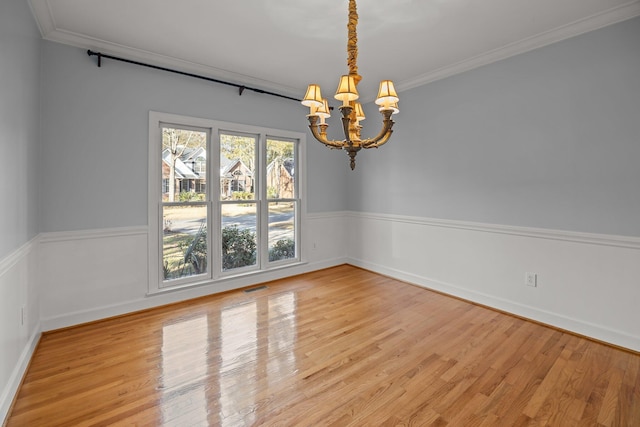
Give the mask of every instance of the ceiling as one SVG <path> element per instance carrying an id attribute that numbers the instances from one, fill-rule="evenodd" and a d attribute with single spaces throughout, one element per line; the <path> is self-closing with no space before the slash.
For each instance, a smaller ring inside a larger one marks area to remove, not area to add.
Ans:
<path id="1" fill-rule="evenodd" d="M 335 90 L 340 74 L 347 74 L 346 53 L 348 1 L 343 0 L 60 0 L 30 0 L 32 10 L 44 39 L 55 41 L 103 53 L 181 70 L 301 98 L 309 82 L 322 85 L 324 96 L 329 98 Z M 363 79 L 359 86 L 362 100 L 370 101 L 376 96 L 378 82 L 383 79 L 393 79 L 399 92 L 582 33 L 640 15 L 640 0 L 374 0 L 358 0 L 358 67 Z"/>

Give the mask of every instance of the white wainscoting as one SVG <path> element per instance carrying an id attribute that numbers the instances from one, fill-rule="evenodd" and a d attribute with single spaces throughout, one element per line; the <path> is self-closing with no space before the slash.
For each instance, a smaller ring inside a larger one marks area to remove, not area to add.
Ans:
<path id="1" fill-rule="evenodd" d="M 303 262 L 297 265 L 258 274 L 219 281 L 210 284 L 151 295 L 147 295 L 148 285 L 147 248 L 147 227 L 138 227 L 53 233 L 43 233 L 40 238 L 40 289 L 42 305 L 41 314 L 42 331 L 52 330 L 219 292 L 226 291 L 341 264 L 347 262 L 347 247 L 345 227 L 346 215 L 342 212 L 308 214 L 302 227 Z"/>
<path id="2" fill-rule="evenodd" d="M 640 238 L 600 235 L 389 215 L 348 212 L 307 214 L 302 227 L 304 258 L 302 264 L 257 275 L 232 279 L 214 284 L 147 296 L 147 227 L 135 227 L 42 234 L 0 261 L 0 339 L 3 349 L 0 365 L 0 419 L 6 415 L 42 331 L 51 330 L 262 282 L 342 264 L 347 262 L 376 272 L 640 352 Z M 537 288 L 525 286 L 525 272 L 537 273 Z M 25 326 L 21 319 L 21 307 L 26 307 Z"/>
<path id="3" fill-rule="evenodd" d="M 37 237 L 18 249 L 0 261 L 0 346 L 1 350 L 0 355 L 0 421 L 5 419 L 40 336 L 38 296 L 35 290 L 36 284 Z"/>
<path id="4" fill-rule="evenodd" d="M 354 265 L 425 287 L 616 345 L 640 352 L 640 238 L 580 233 L 400 216 L 349 212 L 347 222 L 349 233 L 349 262 Z M 525 286 L 525 272 L 537 273 L 537 287 Z"/>

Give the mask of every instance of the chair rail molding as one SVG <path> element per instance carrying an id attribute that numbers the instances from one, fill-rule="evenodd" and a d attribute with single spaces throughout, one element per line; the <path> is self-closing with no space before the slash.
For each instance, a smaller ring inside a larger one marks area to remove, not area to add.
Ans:
<path id="1" fill-rule="evenodd" d="M 640 314 L 636 306 L 640 298 L 640 237 L 586 233 L 384 214 L 348 212 L 349 263 L 408 282 L 598 340 L 640 352 L 640 334 L 636 325 L 640 324 Z M 525 273 L 534 273 L 537 277 L 537 287 L 526 286 Z"/>

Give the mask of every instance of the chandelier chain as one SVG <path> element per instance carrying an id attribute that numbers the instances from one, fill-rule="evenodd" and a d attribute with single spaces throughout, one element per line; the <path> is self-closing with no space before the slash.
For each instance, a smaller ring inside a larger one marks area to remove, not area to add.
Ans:
<path id="1" fill-rule="evenodd" d="M 357 76 L 357 80 L 361 80 L 358 74 L 357 58 L 358 54 L 357 40 L 357 32 L 356 28 L 358 23 L 358 15 L 355 0 L 350 0 L 349 5 L 349 15 L 347 28 L 348 30 L 348 35 L 347 54 L 348 52 L 347 64 L 349 68 L 349 74 Z"/>

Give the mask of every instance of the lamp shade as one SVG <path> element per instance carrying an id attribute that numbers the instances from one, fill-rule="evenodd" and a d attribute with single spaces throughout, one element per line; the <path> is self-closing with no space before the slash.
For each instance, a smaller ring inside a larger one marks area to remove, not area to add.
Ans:
<path id="1" fill-rule="evenodd" d="M 378 105 L 387 105 L 398 102 L 399 99 L 395 90 L 393 82 L 390 80 L 384 80 L 380 82 L 378 97 L 375 102 Z"/>
<path id="2" fill-rule="evenodd" d="M 339 85 L 335 94 L 334 98 L 344 102 L 353 101 L 359 98 L 355 82 L 353 75 L 343 75 L 340 79 Z"/>
<path id="3" fill-rule="evenodd" d="M 359 121 L 364 120 L 366 117 L 363 110 L 361 103 L 357 102 L 355 104 L 355 112 L 356 120 Z"/>
<path id="4" fill-rule="evenodd" d="M 316 84 L 309 84 L 308 88 L 304 98 L 301 103 L 305 106 L 309 107 L 313 107 L 320 108 L 323 104 L 323 100 L 321 94 L 320 86 Z"/>
<path id="5" fill-rule="evenodd" d="M 316 114 L 320 117 L 325 118 L 325 119 L 330 117 L 330 112 L 327 99 L 323 99 L 323 105 L 317 109 Z"/>

